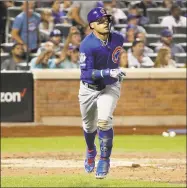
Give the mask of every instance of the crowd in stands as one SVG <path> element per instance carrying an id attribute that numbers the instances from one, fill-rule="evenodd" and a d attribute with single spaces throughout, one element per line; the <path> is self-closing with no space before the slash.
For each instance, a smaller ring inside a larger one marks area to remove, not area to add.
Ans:
<path id="1" fill-rule="evenodd" d="M 26 1 L 22 2 L 14 0 L 15 1 L 0 1 L 0 16 L 1 70 L 20 70 L 53 68 L 64 69 L 79 68 L 79 46 L 84 37 L 90 34 L 92 31 L 87 22 L 87 15 L 90 10 L 95 7 L 104 7 L 108 13 L 112 15 L 112 26 L 110 30 L 120 32 L 124 37 L 124 51 L 120 57 L 120 66 L 127 68 L 171 68 L 186 67 L 186 32 L 187 17 L 186 10 L 187 0 L 144 0 L 136 1 L 132 0 L 126 1 L 109 0 L 101 1 L 74 1 L 68 0 Z"/>

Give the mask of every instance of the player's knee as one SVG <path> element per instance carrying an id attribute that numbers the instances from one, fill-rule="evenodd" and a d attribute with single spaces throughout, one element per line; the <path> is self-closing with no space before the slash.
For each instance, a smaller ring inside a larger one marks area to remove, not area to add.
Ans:
<path id="1" fill-rule="evenodd" d="M 95 131 L 96 129 L 97 131 L 97 127 L 96 124 L 85 124 L 84 122 L 83 127 L 84 131 L 88 133 L 91 133 Z"/>
<path id="2" fill-rule="evenodd" d="M 100 130 L 106 131 L 110 129 L 112 127 L 108 124 L 110 123 L 106 120 L 98 120 L 98 121 L 97 125 Z"/>

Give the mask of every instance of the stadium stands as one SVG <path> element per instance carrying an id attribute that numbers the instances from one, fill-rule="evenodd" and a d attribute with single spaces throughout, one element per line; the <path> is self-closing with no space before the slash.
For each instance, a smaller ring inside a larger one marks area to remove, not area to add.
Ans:
<path id="1" fill-rule="evenodd" d="M 170 10 L 162 7 L 162 0 L 157 0 L 153 1 L 159 6 L 156 8 L 147 8 L 147 16 L 149 19 L 149 24 L 143 25 L 143 28 L 147 31 L 146 40 L 146 45 L 154 50 L 157 46 L 161 45 L 160 40 L 160 35 L 161 31 L 167 27 L 159 25 L 164 17 L 170 15 Z M 16 16 L 22 12 L 21 7 L 14 6 L 14 7 L 7 7 L 6 27 L 5 32 L 6 39 L 6 43 L 1 44 L 1 62 L 10 57 L 10 52 L 13 45 L 14 44 L 11 35 L 11 28 Z M 69 8 L 64 8 L 64 12 L 68 15 L 62 17 L 62 20 L 69 19 L 71 23 L 62 23 L 54 25 L 54 29 L 59 29 L 61 32 L 63 37 L 62 42 L 60 45 L 62 47 L 64 46 L 64 42 L 66 39 L 70 31 L 70 29 L 75 23 L 71 19 L 71 7 Z M 173 27 L 173 42 L 180 45 L 184 48 L 185 52 L 187 51 L 186 38 L 187 26 L 179 26 L 177 27 Z M 175 54 L 175 59 L 176 63 L 181 64 L 179 63 L 187 64 L 186 57 L 186 53 L 182 53 L 180 54 Z M 129 0 L 129 1 L 122 0 L 126 6 L 126 8 L 120 8 L 127 16 L 129 12 L 128 6 L 131 4 L 136 4 L 142 1 Z M 50 36 L 49 37 L 49 32 L 43 31 L 45 30 L 40 30 L 40 38 L 41 44 L 39 47 L 44 43 L 49 40 Z M 113 25 L 113 29 L 120 32 L 127 27 L 127 22 L 122 24 L 117 24 Z M 186 8 L 187 0 L 184 0 L 181 10 L 183 15 L 187 15 Z M 123 46 L 124 49 L 127 50 L 132 46 L 132 43 L 124 43 Z M 34 9 L 37 13 L 41 14 L 44 9 L 43 7 L 38 7 Z M 19 64 L 24 70 L 28 70 L 28 66 L 29 62 L 25 64 Z M 38 57 L 36 53 L 29 53 L 29 61 L 34 57 Z M 157 54 L 153 53 L 148 55 L 154 62 Z M 51 8 L 47 2 L 46 3 L 45 8 Z M 143 13 L 143 9 L 139 9 L 141 14 Z M 78 24 L 77 27 L 79 29 L 81 28 Z M 82 34 L 83 30 L 80 30 Z M 125 33 L 122 34 L 125 36 Z M 62 6 L 63 7 L 63 3 Z"/>

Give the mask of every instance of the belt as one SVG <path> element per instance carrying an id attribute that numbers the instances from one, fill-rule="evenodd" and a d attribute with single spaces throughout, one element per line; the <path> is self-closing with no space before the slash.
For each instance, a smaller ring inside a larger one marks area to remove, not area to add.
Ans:
<path id="1" fill-rule="evenodd" d="M 97 91 L 101 91 L 101 90 L 105 89 L 106 86 L 104 85 L 99 85 L 89 84 L 83 81 L 82 82 L 87 88 L 92 89 Z"/>

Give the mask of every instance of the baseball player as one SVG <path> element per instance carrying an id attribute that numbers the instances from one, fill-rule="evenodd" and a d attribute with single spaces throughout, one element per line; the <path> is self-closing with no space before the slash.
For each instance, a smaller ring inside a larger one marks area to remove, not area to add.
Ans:
<path id="1" fill-rule="evenodd" d="M 110 32 L 111 22 L 111 15 L 107 14 L 105 9 L 101 7 L 98 7 L 91 10 L 88 14 L 87 19 L 92 30 L 91 34 L 85 37 L 80 46 L 80 58 L 79 60 L 81 72 L 81 78 L 79 94 L 80 111 L 82 116 L 84 135 L 87 146 L 85 163 L 84 164 L 85 170 L 89 173 L 94 171 L 95 165 L 95 158 L 97 153 L 95 144 L 94 143 L 96 134 L 98 133 L 100 148 L 100 157 L 96 171 L 96 178 L 101 179 L 105 178 L 110 169 L 110 159 L 113 143 L 113 127 L 112 123 L 113 117 L 113 113 L 120 95 L 120 84 L 119 80 L 125 76 L 125 74 L 119 67 L 119 58 L 122 50 L 122 46 L 124 41 L 123 36 L 115 32 Z"/>

